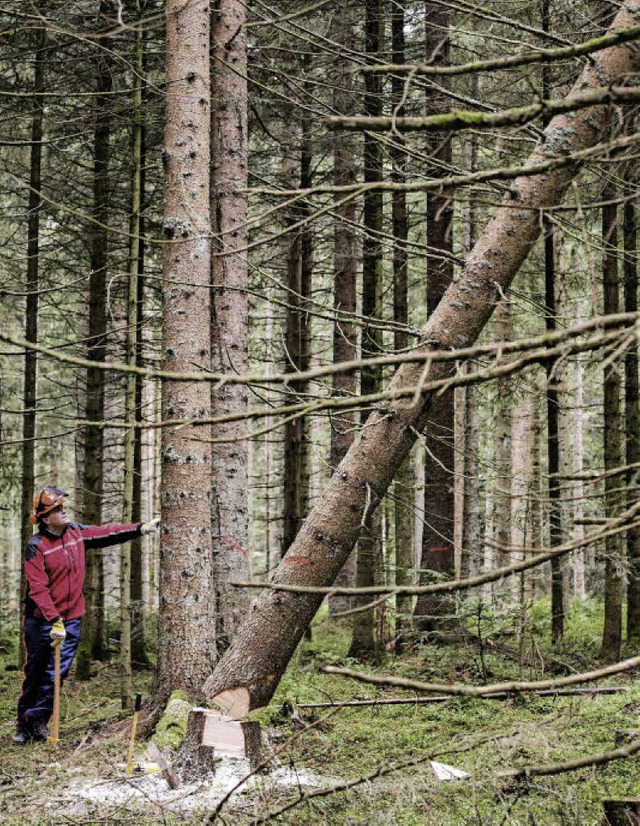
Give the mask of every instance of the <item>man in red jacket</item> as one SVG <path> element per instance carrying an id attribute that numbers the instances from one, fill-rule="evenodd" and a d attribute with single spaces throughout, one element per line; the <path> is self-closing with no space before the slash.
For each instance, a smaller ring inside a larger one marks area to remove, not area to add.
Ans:
<path id="1" fill-rule="evenodd" d="M 102 548 L 128 541 L 145 534 L 158 532 L 159 519 L 143 524 L 87 526 L 72 522 L 65 508 L 66 493 L 55 487 L 47 486 L 35 498 L 30 521 L 38 526 L 38 531 L 27 544 L 24 563 L 27 585 L 25 607 L 24 642 L 26 653 L 22 691 L 18 704 L 16 732 L 12 742 L 16 745 L 24 745 L 31 741 L 43 741 L 48 737 L 47 724 L 53 710 L 54 646 L 61 645 L 61 680 L 66 677 L 71 667 L 79 644 L 82 618 L 85 608 L 83 588 L 85 572 L 85 548 L 93 547 Z"/>

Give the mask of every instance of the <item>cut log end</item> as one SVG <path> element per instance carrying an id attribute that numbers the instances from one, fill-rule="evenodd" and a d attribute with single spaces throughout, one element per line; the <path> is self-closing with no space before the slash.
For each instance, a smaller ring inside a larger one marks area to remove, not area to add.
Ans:
<path id="1" fill-rule="evenodd" d="M 216 695 L 211 701 L 220 711 L 222 715 L 234 720 L 240 720 L 247 716 L 250 710 L 251 697 L 248 689 L 243 686 L 238 686 L 231 689 L 228 689 Z"/>

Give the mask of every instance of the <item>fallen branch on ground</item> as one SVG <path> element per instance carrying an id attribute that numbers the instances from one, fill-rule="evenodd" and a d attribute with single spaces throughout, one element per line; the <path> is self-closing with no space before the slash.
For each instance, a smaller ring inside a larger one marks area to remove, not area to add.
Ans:
<path id="1" fill-rule="evenodd" d="M 447 696 L 400 698 L 384 698 L 365 700 L 357 700 L 338 702 L 296 703 L 297 709 L 366 707 L 382 705 L 421 704 L 439 703 L 449 701 L 453 698 L 448 694 Z M 624 686 L 614 687 L 581 688 L 573 689 L 550 689 L 531 691 L 537 696 L 565 696 L 606 694 L 622 692 L 627 690 Z M 512 695 L 507 692 L 500 692 L 488 695 L 483 695 L 477 699 L 507 699 Z"/>
<path id="2" fill-rule="evenodd" d="M 552 680 L 532 682 L 520 682 L 516 681 L 484 686 L 470 686 L 428 683 L 399 677 L 369 675 L 350 669 L 333 666 L 324 666 L 321 670 L 326 673 L 336 674 L 374 685 L 394 686 L 426 692 L 436 692 L 453 696 L 479 697 L 502 692 L 514 693 L 557 688 L 583 682 L 591 682 L 598 679 L 632 670 L 640 667 L 640 655 L 590 672 L 572 675 Z"/>
<path id="3" fill-rule="evenodd" d="M 585 767 L 600 765 L 619 759 L 624 759 L 640 752 L 640 737 L 626 746 L 597 755 L 590 755 L 563 763 L 538 766 L 530 766 L 517 769 L 501 770 L 492 776 L 497 779 L 511 778 L 516 779 L 538 776 L 559 774 Z"/>

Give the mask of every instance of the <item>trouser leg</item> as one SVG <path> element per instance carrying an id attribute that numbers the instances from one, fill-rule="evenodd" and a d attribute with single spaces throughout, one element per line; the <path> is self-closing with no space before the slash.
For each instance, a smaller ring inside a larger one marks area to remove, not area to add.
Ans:
<path id="1" fill-rule="evenodd" d="M 52 713 L 53 708 L 55 653 L 50 637 L 51 623 L 28 617 L 25 621 L 25 641 L 27 649 L 27 661 L 25 665 L 25 677 L 22 694 L 18 706 L 18 726 L 38 722 L 47 723 Z M 66 636 L 61 651 L 61 682 L 66 678 L 73 662 L 79 643 L 81 627 L 81 619 L 65 621 Z"/>
<path id="2" fill-rule="evenodd" d="M 17 713 L 17 730 L 24 730 L 28 728 L 27 712 L 33 707 L 37 699 L 43 679 L 46 679 L 46 669 L 50 654 L 51 642 L 49 635 L 51 624 L 32 617 L 25 617 L 23 631 L 23 639 L 26 657 L 23 669 L 23 681 L 21 695 L 18 702 Z"/>

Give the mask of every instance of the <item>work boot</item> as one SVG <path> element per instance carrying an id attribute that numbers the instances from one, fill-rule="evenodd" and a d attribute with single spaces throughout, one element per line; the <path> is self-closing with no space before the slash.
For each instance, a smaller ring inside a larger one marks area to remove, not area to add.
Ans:
<path id="1" fill-rule="evenodd" d="M 49 736 L 49 732 L 44 722 L 38 720 L 31 722 L 30 727 L 31 738 L 36 742 L 42 742 L 46 741 Z"/>
<path id="2" fill-rule="evenodd" d="M 17 728 L 15 734 L 12 739 L 12 744 L 16 746 L 22 746 L 26 745 L 30 742 L 31 738 L 30 734 L 23 728 Z"/>

